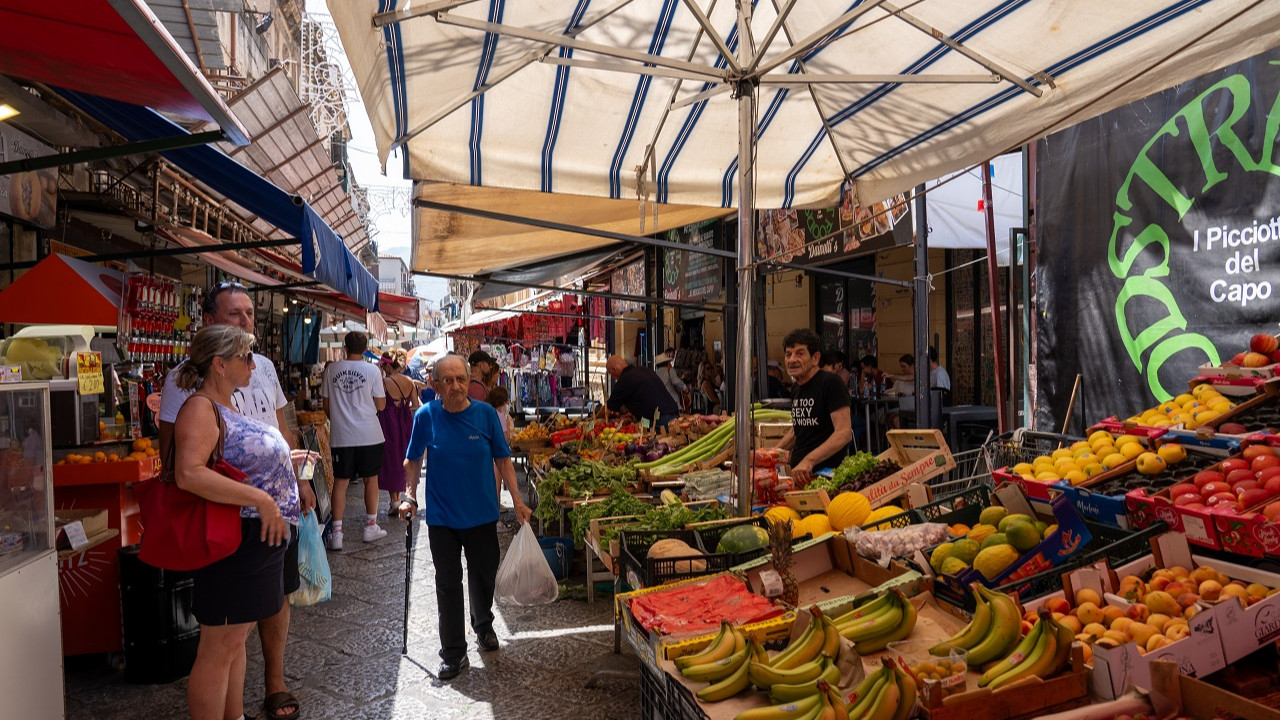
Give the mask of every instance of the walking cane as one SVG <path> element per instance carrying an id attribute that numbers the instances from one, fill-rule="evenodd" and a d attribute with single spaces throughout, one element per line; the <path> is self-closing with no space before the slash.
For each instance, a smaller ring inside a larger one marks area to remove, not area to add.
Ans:
<path id="1" fill-rule="evenodd" d="M 405 550 L 405 559 L 404 614 L 403 623 L 402 656 L 407 656 L 407 646 L 409 629 L 408 625 L 410 606 L 410 593 L 413 552 L 413 525 L 417 516 L 416 510 L 407 520 L 406 525 Z"/>

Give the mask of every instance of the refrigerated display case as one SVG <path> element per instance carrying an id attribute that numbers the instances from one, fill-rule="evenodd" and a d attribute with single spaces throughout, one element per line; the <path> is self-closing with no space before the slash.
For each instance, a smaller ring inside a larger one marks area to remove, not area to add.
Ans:
<path id="1" fill-rule="evenodd" d="M 0 693 L 14 717 L 63 717 L 63 682 L 59 600 L 59 584 L 52 495 L 49 402 L 49 384 L 28 382 L 24 383 L 0 383 L 0 638 Z"/>

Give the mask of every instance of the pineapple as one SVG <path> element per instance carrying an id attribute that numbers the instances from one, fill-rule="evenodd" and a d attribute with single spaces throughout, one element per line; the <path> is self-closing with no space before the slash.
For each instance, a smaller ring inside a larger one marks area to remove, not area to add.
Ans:
<path id="1" fill-rule="evenodd" d="M 783 589 L 781 597 L 782 602 L 794 608 L 798 602 L 798 584 L 790 569 L 792 564 L 792 522 L 788 520 L 783 522 L 771 523 L 769 527 L 769 532 L 772 568 L 782 577 Z"/>

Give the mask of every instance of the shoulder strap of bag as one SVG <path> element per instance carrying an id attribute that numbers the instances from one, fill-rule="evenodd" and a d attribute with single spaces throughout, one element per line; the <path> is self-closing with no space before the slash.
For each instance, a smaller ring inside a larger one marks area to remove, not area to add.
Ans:
<path id="1" fill-rule="evenodd" d="M 206 396 L 210 403 L 214 411 L 219 432 L 217 442 L 208 462 L 208 465 L 211 466 L 224 457 L 224 445 L 226 433 L 226 427 L 217 402 Z"/>
<path id="2" fill-rule="evenodd" d="M 176 482 L 175 472 L 176 468 L 176 437 L 171 436 L 166 453 L 162 459 L 162 464 L 160 480 L 164 482 Z M 206 397 L 212 405 L 219 430 L 218 442 L 212 452 L 207 464 L 210 468 L 223 457 L 223 453 L 225 437 L 225 425 L 216 401 Z"/>

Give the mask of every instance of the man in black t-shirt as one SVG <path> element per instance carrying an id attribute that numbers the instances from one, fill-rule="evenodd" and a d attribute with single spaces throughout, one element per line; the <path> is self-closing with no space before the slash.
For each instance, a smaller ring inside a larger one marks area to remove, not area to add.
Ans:
<path id="1" fill-rule="evenodd" d="M 791 451 L 792 478 L 801 486 L 806 485 L 815 470 L 834 467 L 843 460 L 845 450 L 852 438 L 849 394 L 846 386 L 837 375 L 820 369 L 821 341 L 813 331 L 803 328 L 788 333 L 784 340 L 786 370 L 794 382 L 792 393 L 792 427 L 779 443 L 780 447 Z"/>
<path id="2" fill-rule="evenodd" d="M 608 411 L 619 412 L 625 408 L 639 421 L 647 419 L 652 422 L 657 415 L 657 429 L 665 429 L 669 422 L 679 415 L 679 407 L 658 375 L 649 369 L 630 365 L 621 356 L 611 356 L 606 363 L 606 370 L 615 382 L 607 404 Z"/>

